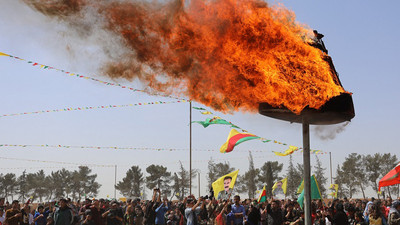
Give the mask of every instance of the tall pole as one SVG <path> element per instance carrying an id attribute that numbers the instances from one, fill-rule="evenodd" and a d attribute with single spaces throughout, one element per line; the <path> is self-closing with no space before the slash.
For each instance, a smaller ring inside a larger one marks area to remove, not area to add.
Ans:
<path id="1" fill-rule="evenodd" d="M 190 122 L 189 124 L 190 128 L 189 147 L 190 152 L 189 167 L 189 193 L 191 196 L 192 192 L 192 102 L 193 101 L 189 100 L 190 110 Z"/>
<path id="2" fill-rule="evenodd" d="M 200 183 L 200 172 L 198 172 L 198 196 L 200 197 L 201 196 L 200 193 L 200 186 L 201 188 Z"/>
<path id="3" fill-rule="evenodd" d="M 311 179 L 310 158 L 310 141 L 309 128 L 309 124 L 305 118 L 303 118 L 303 122 L 302 126 L 303 132 L 303 156 L 304 178 L 304 207 L 305 225 L 310 225 L 312 224 L 311 217 Z"/>
<path id="4" fill-rule="evenodd" d="M 117 165 L 115 165 L 115 176 L 114 191 L 114 199 L 116 199 L 116 189 L 117 175 Z"/>
<path id="5" fill-rule="evenodd" d="M 330 174 L 331 184 L 333 184 L 332 173 L 332 165 L 331 152 L 329 152 L 330 164 Z"/>

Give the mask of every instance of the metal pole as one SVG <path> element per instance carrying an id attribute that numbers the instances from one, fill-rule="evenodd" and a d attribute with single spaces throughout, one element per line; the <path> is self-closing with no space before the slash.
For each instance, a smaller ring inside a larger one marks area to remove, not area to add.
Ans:
<path id="1" fill-rule="evenodd" d="M 333 184 L 332 173 L 332 165 L 331 152 L 329 152 L 330 162 L 330 174 L 331 184 Z"/>
<path id="2" fill-rule="evenodd" d="M 115 165 L 115 177 L 114 192 L 114 199 L 116 199 L 116 191 L 117 177 L 117 165 Z"/>
<path id="3" fill-rule="evenodd" d="M 190 137 L 189 146 L 190 151 L 189 168 L 189 193 L 191 196 L 192 192 L 192 102 L 193 101 L 189 100 L 190 110 L 190 124 L 189 122 L 190 130 Z"/>
<path id="4" fill-rule="evenodd" d="M 200 193 L 200 186 L 201 188 L 200 183 L 200 172 L 198 172 L 198 192 L 199 196 L 198 194 L 199 198 L 201 196 Z"/>
<path id="5" fill-rule="evenodd" d="M 305 225 L 310 225 L 312 224 L 311 217 L 311 179 L 310 158 L 310 143 L 309 126 L 308 122 L 303 118 L 303 122 L 302 126 L 303 130 L 303 156 L 304 178 L 304 211 Z"/>

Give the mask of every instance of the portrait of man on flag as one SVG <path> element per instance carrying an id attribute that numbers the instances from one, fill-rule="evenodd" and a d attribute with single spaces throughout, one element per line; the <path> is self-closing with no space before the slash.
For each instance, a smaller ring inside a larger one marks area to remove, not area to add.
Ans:
<path id="1" fill-rule="evenodd" d="M 223 199 L 227 199 L 230 194 L 232 193 L 234 185 L 235 185 L 236 179 L 238 175 L 239 170 L 238 170 L 231 173 L 225 175 L 221 177 L 211 184 L 214 191 L 214 197 L 219 200 Z"/>

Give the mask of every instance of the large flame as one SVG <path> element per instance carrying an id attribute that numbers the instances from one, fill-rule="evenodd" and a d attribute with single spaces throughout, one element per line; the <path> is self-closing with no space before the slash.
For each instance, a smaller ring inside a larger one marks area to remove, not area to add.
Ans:
<path id="1" fill-rule="evenodd" d="M 30 5 L 51 16 L 57 15 L 53 8 L 59 9 L 60 18 L 68 19 L 68 11 L 73 18 L 78 10 L 83 15 L 84 10 L 96 8 L 105 21 L 105 28 L 122 37 L 126 48 L 126 55 L 117 62 L 110 62 L 103 70 L 112 78 L 138 79 L 153 89 L 161 92 L 184 94 L 189 98 L 223 112 L 238 110 L 256 112 L 260 102 L 266 102 L 275 107 L 284 106 L 298 114 L 307 106 L 318 109 L 328 100 L 345 91 L 336 81 L 330 67 L 324 59 L 326 54 L 306 43 L 311 41 L 312 33 L 308 28 L 295 22 L 295 14 L 281 6 L 271 6 L 262 0 L 191 0 L 186 2 L 177 0 L 163 3 L 130 1 L 104 1 L 74 0 L 72 4 L 66 4 L 64 0 L 24 0 Z"/>

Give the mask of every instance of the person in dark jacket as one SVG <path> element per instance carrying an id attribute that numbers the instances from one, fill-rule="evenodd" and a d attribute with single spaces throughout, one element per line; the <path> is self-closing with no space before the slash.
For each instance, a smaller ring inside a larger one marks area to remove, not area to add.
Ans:
<path id="1" fill-rule="evenodd" d="M 56 210 L 54 213 L 54 225 L 71 225 L 73 217 L 72 211 L 71 210 L 67 205 L 67 200 L 65 199 L 60 199 L 59 203 L 60 205 L 60 207 L 56 209 Z"/>
<path id="2" fill-rule="evenodd" d="M 270 205 L 269 203 L 267 206 L 267 224 L 270 225 L 281 225 L 283 222 L 283 214 L 281 208 L 279 207 L 280 201 L 276 200 L 273 200 Z"/>
<path id="3" fill-rule="evenodd" d="M 348 218 L 345 212 L 344 213 L 344 208 L 342 203 L 338 203 L 336 206 L 336 212 L 333 218 L 333 225 L 349 225 L 348 220 Z"/>

